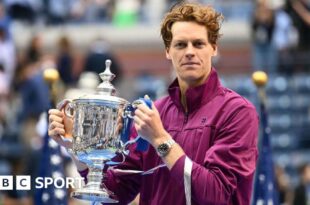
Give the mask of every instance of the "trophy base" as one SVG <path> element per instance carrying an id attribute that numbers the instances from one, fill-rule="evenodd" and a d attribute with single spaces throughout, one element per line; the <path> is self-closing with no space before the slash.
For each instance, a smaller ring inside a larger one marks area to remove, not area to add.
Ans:
<path id="1" fill-rule="evenodd" d="M 104 190 L 96 190 L 88 189 L 84 189 L 82 190 L 78 190 L 71 193 L 71 197 L 82 200 L 90 201 L 94 202 L 111 203 L 116 203 L 120 202 L 116 199 L 111 198 L 111 196 Z"/>

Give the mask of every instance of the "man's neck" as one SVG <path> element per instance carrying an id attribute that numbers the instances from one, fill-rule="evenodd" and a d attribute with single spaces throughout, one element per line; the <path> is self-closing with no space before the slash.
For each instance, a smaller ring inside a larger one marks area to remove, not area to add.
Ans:
<path id="1" fill-rule="evenodd" d="M 178 81 L 181 93 L 181 103 L 186 113 L 188 110 L 186 98 L 186 94 L 187 90 L 191 87 L 195 87 L 203 84 L 207 79 L 210 73 L 208 73 L 208 75 L 203 78 L 202 78 L 199 80 L 194 81 L 192 82 L 188 82 L 178 79 Z"/>
<path id="2" fill-rule="evenodd" d="M 187 89 L 188 91 L 189 86 L 186 84 L 179 82 L 180 89 L 181 93 L 181 103 L 183 107 L 185 112 L 187 113 L 188 109 L 187 107 L 186 94 Z"/>

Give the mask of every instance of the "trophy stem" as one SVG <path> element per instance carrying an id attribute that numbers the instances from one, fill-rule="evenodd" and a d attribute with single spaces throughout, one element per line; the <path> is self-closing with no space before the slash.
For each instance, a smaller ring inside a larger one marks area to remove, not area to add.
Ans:
<path id="1" fill-rule="evenodd" d="M 113 193 L 107 189 L 105 185 L 102 182 L 103 177 L 104 179 L 105 174 L 102 170 L 103 164 L 103 160 L 100 164 L 102 165 L 97 164 L 99 160 L 94 163 L 95 166 L 90 166 L 89 168 L 89 172 L 87 177 L 88 181 L 86 185 L 81 189 L 75 191 L 70 195 L 73 197 L 78 199 L 96 202 L 111 203 L 118 203 L 118 201 Z"/>
<path id="2" fill-rule="evenodd" d="M 87 177 L 88 181 L 87 186 L 90 188 L 96 189 L 100 188 L 102 179 L 103 179 L 104 175 L 104 172 L 103 174 L 102 169 L 91 167 L 89 169 L 90 171 Z"/>

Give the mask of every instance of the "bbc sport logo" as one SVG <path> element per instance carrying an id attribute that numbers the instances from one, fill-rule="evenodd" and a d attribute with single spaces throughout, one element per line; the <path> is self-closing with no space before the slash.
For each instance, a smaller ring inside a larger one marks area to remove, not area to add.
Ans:
<path id="1" fill-rule="evenodd" d="M 53 186 L 56 188 L 70 188 L 77 189 L 82 188 L 84 181 L 85 180 L 81 177 L 64 177 L 66 178 L 58 177 L 54 178 L 50 177 L 36 177 L 34 182 L 34 187 L 36 189 L 45 189 L 49 187 L 49 186 Z M 31 176 L 25 175 L 19 175 L 15 176 L 15 181 L 13 176 L 9 175 L 4 175 L 0 176 L 0 190 L 13 190 L 14 188 L 17 190 L 31 190 L 33 187 L 31 187 L 32 185 L 32 181 Z"/>
<path id="2" fill-rule="evenodd" d="M 0 176 L 0 190 L 12 190 L 13 188 L 13 176 Z"/>

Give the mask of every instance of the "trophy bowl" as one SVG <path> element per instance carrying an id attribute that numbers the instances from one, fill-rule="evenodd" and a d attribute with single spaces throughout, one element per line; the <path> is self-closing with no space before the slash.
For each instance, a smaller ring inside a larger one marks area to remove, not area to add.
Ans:
<path id="1" fill-rule="evenodd" d="M 84 99 L 86 98 L 73 100 L 71 106 L 73 106 L 74 111 L 73 140 L 73 145 L 72 150 L 76 155 L 80 161 L 86 163 L 89 168 L 88 183 L 80 190 L 75 191 L 72 193 L 72 197 L 85 200 L 108 203 L 119 202 L 115 199 L 113 199 L 113 193 L 107 190 L 105 187 L 101 188 L 101 180 L 104 176 L 103 170 L 106 162 L 108 162 L 117 155 L 115 154 L 121 151 L 122 147 L 123 147 L 119 132 L 117 129 L 117 119 L 127 103 L 125 100 L 119 99 L 111 96 L 107 99 Z"/>
<path id="2" fill-rule="evenodd" d="M 117 203 L 118 201 L 114 193 L 107 189 L 102 182 L 104 175 L 105 166 L 112 166 L 123 162 L 113 162 L 113 159 L 119 152 L 124 158 L 126 153 L 125 150 L 128 143 L 132 143 L 138 140 L 128 141 L 128 135 L 132 120 L 133 107 L 129 102 L 124 99 L 115 96 L 116 91 L 111 82 L 115 75 L 111 73 L 110 69 L 111 61 L 107 59 L 106 64 L 106 68 L 104 72 L 99 74 L 103 82 L 96 88 L 96 93 L 83 96 L 72 100 L 65 107 L 65 114 L 73 119 L 72 144 L 72 152 L 77 156 L 79 160 L 87 165 L 89 169 L 86 185 L 82 188 L 72 192 L 71 196 L 75 198 L 94 202 L 113 203 Z M 120 116 L 123 122 L 122 130 L 118 130 L 118 125 Z"/>

